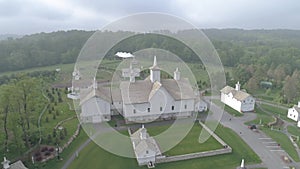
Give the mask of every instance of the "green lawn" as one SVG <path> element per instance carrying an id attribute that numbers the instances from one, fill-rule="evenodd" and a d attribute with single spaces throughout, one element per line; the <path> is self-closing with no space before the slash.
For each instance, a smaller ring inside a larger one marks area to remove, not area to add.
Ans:
<path id="1" fill-rule="evenodd" d="M 170 156 L 184 154 L 199 152 L 214 150 L 222 148 L 222 145 L 216 141 L 213 137 L 210 137 L 205 143 L 201 144 L 198 142 L 200 131 L 201 133 L 202 128 L 197 122 L 192 128 L 186 137 L 177 145 L 163 154 Z M 166 130 L 169 126 L 157 126 L 159 127 L 151 128 L 149 130 L 150 135 L 156 135 L 153 133 L 159 133 L 156 131 L 162 131 Z M 175 135 L 176 135 L 176 133 L 172 134 Z"/>
<path id="2" fill-rule="evenodd" d="M 240 163 L 241 159 L 244 158 L 247 164 L 261 163 L 261 161 L 258 156 L 254 153 L 240 137 L 230 129 L 219 126 L 216 131 L 219 136 L 233 148 L 233 152 L 231 154 L 219 155 L 218 156 L 201 158 L 189 160 L 174 162 L 161 164 L 157 164 L 156 167 L 158 169 L 187 169 L 185 168 L 194 169 L 207 169 L 214 168 L 231 169 L 237 167 Z M 139 167 L 135 159 L 132 159 L 120 157 L 107 152 L 99 147 L 95 143 L 91 143 L 80 152 L 79 156 L 71 165 L 68 169 L 76 169 L 80 168 L 91 169 L 120 169 L 118 168 L 127 169 L 134 169 L 147 168 L 145 167 Z M 151 130 L 149 128 L 149 133 Z M 162 128 L 159 129 L 162 130 Z"/>
<path id="3" fill-rule="evenodd" d="M 300 129 L 298 127 L 294 126 L 288 126 L 287 128 L 289 133 L 295 136 L 296 136 L 300 137 Z M 300 139 L 297 141 L 295 141 L 299 148 L 300 146 Z"/>
<path id="4" fill-rule="evenodd" d="M 215 99 L 213 99 L 212 102 L 219 106 L 224 106 L 224 110 L 234 116 L 239 117 L 243 116 L 243 113 L 241 113 L 226 105 L 219 100 Z"/>
<path id="5" fill-rule="evenodd" d="M 281 119 L 292 122 L 292 120 L 288 118 L 287 117 L 287 112 L 288 110 L 277 107 L 272 106 L 264 104 L 261 104 L 261 107 L 265 110 L 275 115 L 280 117 Z"/>

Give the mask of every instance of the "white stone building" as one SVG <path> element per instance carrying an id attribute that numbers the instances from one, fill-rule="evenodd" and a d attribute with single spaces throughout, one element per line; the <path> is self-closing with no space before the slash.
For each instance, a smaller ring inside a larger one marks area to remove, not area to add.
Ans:
<path id="1" fill-rule="evenodd" d="M 148 165 L 149 168 L 153 168 L 156 160 L 156 157 L 161 155 L 161 152 L 157 143 L 153 137 L 150 137 L 148 133 L 147 134 L 147 129 L 142 126 L 142 128 L 141 128 L 132 134 L 130 133 L 129 132 L 130 136 L 132 142 L 133 148 L 137 161 L 140 166 L 143 165 Z"/>
<path id="2" fill-rule="evenodd" d="M 23 162 L 19 160 L 14 163 L 10 164 L 10 161 L 5 158 L 7 157 L 4 157 L 4 161 L 0 163 L 3 165 L 3 169 L 29 169 L 22 163 Z"/>
<path id="3" fill-rule="evenodd" d="M 293 107 L 288 109 L 287 117 L 297 122 L 297 126 L 300 127 L 300 115 L 299 117 L 300 109 L 300 102 L 299 100 L 298 105 L 294 105 Z"/>
<path id="4" fill-rule="evenodd" d="M 135 80 L 135 76 L 139 74 L 136 69 L 131 70 L 127 70 L 127 76 L 131 76 L 129 81 L 122 81 L 119 88 L 102 87 L 98 87 L 97 82 L 94 80 L 92 87 L 87 94 L 79 94 L 82 96 L 80 101 L 81 109 L 80 118 L 85 122 L 97 123 L 102 121 L 106 121 L 110 120 L 110 115 L 121 114 L 127 122 L 136 122 L 143 123 L 159 119 L 171 119 L 187 117 L 191 117 L 195 111 L 203 111 L 207 110 L 207 106 L 205 102 L 200 99 L 195 93 L 188 79 L 180 77 L 180 73 L 178 69 L 174 70 L 174 79 L 160 79 L 160 69 L 157 64 L 156 57 L 154 57 L 154 62 L 152 67 L 150 67 L 150 76 L 143 80 Z M 129 69 L 133 69 L 131 65 Z"/>
<path id="5" fill-rule="evenodd" d="M 221 102 L 240 112 L 249 112 L 254 111 L 255 103 L 255 98 L 253 97 L 249 94 L 244 91 L 240 90 L 240 85 L 238 81 L 235 88 L 233 88 L 229 86 L 227 86 L 222 89 L 221 90 Z"/>

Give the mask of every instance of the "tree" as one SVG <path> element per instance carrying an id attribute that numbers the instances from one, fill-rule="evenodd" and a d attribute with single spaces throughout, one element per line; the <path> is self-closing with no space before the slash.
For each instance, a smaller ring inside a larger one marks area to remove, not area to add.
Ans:
<path id="1" fill-rule="evenodd" d="M 30 127 L 33 114 L 32 113 L 35 109 L 37 105 L 37 101 L 41 102 L 40 98 L 39 97 L 41 90 L 40 85 L 41 87 L 41 81 L 40 81 L 35 78 L 31 78 L 27 76 L 21 75 L 17 77 L 17 78 L 12 85 L 13 87 L 13 91 L 11 95 L 13 101 L 12 105 L 13 111 L 18 113 L 19 117 L 18 115 L 19 120 L 18 121 L 23 133 L 23 138 L 25 142 L 25 144 L 28 148 L 31 147 L 30 138 L 31 132 L 33 135 L 33 132 Z"/>
<path id="2" fill-rule="evenodd" d="M 9 85 L 4 85 L 0 87 L 0 112 L 3 116 L 3 127 L 5 135 L 5 140 L 4 144 L 5 150 L 8 150 L 8 141 L 9 137 L 8 132 L 8 117 L 9 113 L 11 110 L 11 99 L 10 95 L 13 91 Z"/>
<path id="3" fill-rule="evenodd" d="M 258 89 L 258 82 L 256 77 L 251 77 L 247 83 L 246 85 L 248 90 L 252 91 L 252 92 Z"/>
<path id="4" fill-rule="evenodd" d="M 296 79 L 293 78 L 289 76 L 287 76 L 285 82 L 285 83 L 283 87 L 283 92 L 284 96 L 287 100 L 288 105 L 293 99 L 294 99 L 298 96 L 297 87 L 297 83 Z"/>

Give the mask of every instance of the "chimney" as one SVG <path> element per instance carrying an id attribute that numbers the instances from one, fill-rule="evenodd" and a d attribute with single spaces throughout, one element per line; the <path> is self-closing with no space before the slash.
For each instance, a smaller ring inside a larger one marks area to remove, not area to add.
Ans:
<path id="1" fill-rule="evenodd" d="M 5 156 L 4 159 L 4 160 L 1 164 L 3 165 L 3 169 L 9 169 L 10 167 L 9 163 L 11 162 L 7 160 Z"/>
<path id="2" fill-rule="evenodd" d="M 240 85 L 239 81 L 238 81 L 235 87 L 235 90 L 239 91 L 240 89 Z"/>
<path id="3" fill-rule="evenodd" d="M 93 88 L 96 89 L 98 88 L 98 83 L 97 85 L 96 77 L 94 77 L 93 84 Z"/>
<path id="4" fill-rule="evenodd" d="M 140 139 L 146 139 L 147 137 L 147 131 L 144 127 L 144 125 L 142 125 L 142 127 L 140 131 Z"/>
<path id="5" fill-rule="evenodd" d="M 180 81 L 180 73 L 178 69 L 178 66 L 174 72 L 174 80 L 178 81 L 179 79 Z"/>

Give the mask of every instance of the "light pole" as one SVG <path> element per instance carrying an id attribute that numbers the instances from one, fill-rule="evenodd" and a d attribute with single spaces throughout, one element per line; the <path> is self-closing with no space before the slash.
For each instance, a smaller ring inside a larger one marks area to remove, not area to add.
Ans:
<path id="1" fill-rule="evenodd" d="M 56 148 L 56 155 L 58 160 L 60 160 L 59 151 L 59 147 L 57 143 Z"/>

